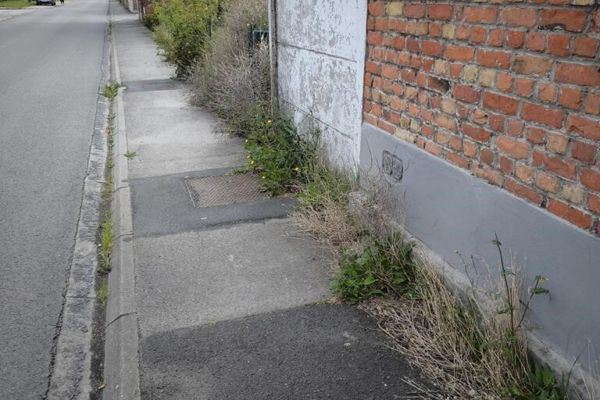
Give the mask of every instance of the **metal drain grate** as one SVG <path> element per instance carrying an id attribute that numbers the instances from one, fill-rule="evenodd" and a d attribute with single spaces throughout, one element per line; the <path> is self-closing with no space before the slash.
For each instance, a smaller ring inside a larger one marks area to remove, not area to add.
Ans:
<path id="1" fill-rule="evenodd" d="M 194 207 L 199 208 L 219 206 L 230 204 L 250 202 L 261 200 L 269 198 L 269 196 L 261 191 L 260 179 L 256 176 L 250 173 L 243 174 L 218 176 L 213 176 L 197 178 L 189 178 L 185 179 L 185 184 L 192 201 Z"/>

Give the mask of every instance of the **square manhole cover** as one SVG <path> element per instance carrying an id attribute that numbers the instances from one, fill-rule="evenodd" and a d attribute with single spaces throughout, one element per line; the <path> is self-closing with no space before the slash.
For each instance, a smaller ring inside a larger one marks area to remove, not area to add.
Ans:
<path id="1" fill-rule="evenodd" d="M 199 208 L 219 206 L 238 203 L 252 202 L 269 198 L 269 196 L 261 191 L 260 179 L 255 175 L 251 173 L 230 175 L 218 176 L 212 176 L 196 178 L 185 178 L 185 184 L 192 201 L 194 207 Z"/>

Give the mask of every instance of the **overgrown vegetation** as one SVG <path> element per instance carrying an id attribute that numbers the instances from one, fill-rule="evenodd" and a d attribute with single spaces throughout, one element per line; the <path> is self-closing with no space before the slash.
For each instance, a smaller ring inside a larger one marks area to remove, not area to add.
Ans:
<path id="1" fill-rule="evenodd" d="M 319 142 L 317 131 L 312 131 L 305 135 L 299 134 L 292 121 L 287 117 L 280 115 L 272 116 L 268 113 L 263 114 L 257 113 L 245 145 L 248 155 L 248 165 L 250 169 L 260 174 L 264 190 L 275 196 L 295 189 L 308 182 L 313 171 Z"/>
<path id="2" fill-rule="evenodd" d="M 193 104 L 209 108 L 225 121 L 227 131 L 240 136 L 248 136 L 256 125 L 255 114 L 263 115 L 269 110 L 270 92 L 269 54 L 265 36 L 256 35 L 258 29 L 267 27 L 267 3 L 261 0 L 230 1 L 225 5 L 221 24 L 216 28 L 207 44 L 205 54 L 196 61 L 190 79 L 192 86 Z M 251 36 L 254 30 L 255 36 Z"/>
<path id="3" fill-rule="evenodd" d="M 501 307 L 494 314 L 480 309 L 474 295 L 460 296 L 450 290 L 440 275 L 429 265 L 414 254 L 413 244 L 391 229 L 385 217 L 386 204 L 381 193 L 375 191 L 368 201 L 377 212 L 363 217 L 349 211 L 349 195 L 356 187 L 356 179 L 347 173 L 333 169 L 323 157 L 317 131 L 300 132 L 289 118 L 272 110 L 269 104 L 270 87 L 268 45 L 262 41 L 251 41 L 252 28 L 266 26 L 266 3 L 261 0 L 230 0 L 221 3 L 215 0 L 161 0 L 146 21 L 155 31 L 155 37 L 168 60 L 176 65 L 178 74 L 188 76 L 191 83 L 193 104 L 209 108 L 224 120 L 226 131 L 245 138 L 249 169 L 260 176 L 264 190 L 274 195 L 290 192 L 297 193 L 300 205 L 295 217 L 301 230 L 308 232 L 331 249 L 337 264 L 333 288 L 342 299 L 361 307 L 376 317 L 382 330 L 394 340 L 398 350 L 406 354 L 439 388 L 422 388 L 422 396 L 435 399 L 488 399 L 551 400 L 563 399 L 559 385 L 550 371 L 533 363 L 527 353 L 524 317 L 534 296 L 545 294 L 543 277 L 537 277 L 527 299 L 520 300 L 517 275 L 511 265 L 506 265 L 500 242 L 495 238 L 500 258 L 499 266 Z"/>
<path id="4" fill-rule="evenodd" d="M 221 10 L 221 0 L 160 0 L 153 6 L 150 23 L 154 26 L 154 37 L 166 61 L 175 65 L 177 77 L 186 77 L 189 73 L 192 66 L 204 53 L 213 28 L 218 22 Z"/>
<path id="5" fill-rule="evenodd" d="M 0 0 L 0 9 L 6 8 L 9 9 L 19 9 L 28 7 L 32 5 L 28 0 Z"/>

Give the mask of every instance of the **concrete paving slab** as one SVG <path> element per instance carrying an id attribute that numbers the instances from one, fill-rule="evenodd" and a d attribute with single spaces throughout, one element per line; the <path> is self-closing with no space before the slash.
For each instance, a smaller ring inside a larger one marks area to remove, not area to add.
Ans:
<path id="1" fill-rule="evenodd" d="M 142 398 L 150 400 L 169 399 L 227 400 L 306 399 L 407 399 L 414 390 L 404 380 L 405 376 L 419 380 L 419 373 L 408 365 L 399 354 L 389 348 L 374 321 L 364 313 L 352 307 L 340 305 L 314 305 L 197 327 L 170 331 L 146 337 L 142 342 Z"/>
<path id="2" fill-rule="evenodd" d="M 189 177 L 217 176 L 229 173 L 231 169 L 226 168 L 188 173 L 136 179 L 130 181 L 133 194 L 134 231 L 136 238 L 172 234 L 195 230 L 201 230 L 220 225 L 237 223 L 247 221 L 252 221 L 286 217 L 295 206 L 297 202 L 292 198 L 270 198 L 258 201 L 205 208 L 195 208 L 186 189 L 184 180 Z"/>
<path id="3" fill-rule="evenodd" d="M 308 304 L 323 300 L 330 296 L 328 270 L 328 259 L 325 251 L 318 248 L 312 240 L 294 231 L 289 220 L 272 220 L 262 223 L 243 224 L 220 229 L 150 238 L 137 238 L 133 246 L 136 257 L 136 300 L 138 307 L 140 326 L 143 337 L 169 330 Z"/>
<path id="4" fill-rule="evenodd" d="M 245 154 L 241 139 L 215 133 L 218 123 L 213 115 L 203 110 L 189 105 L 184 89 L 178 90 L 138 91 L 129 93 L 125 91 L 124 104 L 127 111 L 126 116 L 129 150 L 139 154 L 130 161 L 130 178 L 136 178 L 172 174 L 184 172 L 243 165 L 245 161 Z"/>
<path id="5" fill-rule="evenodd" d="M 169 78 L 175 75 L 175 69 L 171 66 L 163 62 L 158 54 L 156 46 L 148 29 L 139 22 L 137 14 L 133 14 L 116 7 L 112 16 L 113 32 L 114 36 L 115 34 L 121 70 L 121 81 L 127 81 L 145 79 L 150 79 Z"/>

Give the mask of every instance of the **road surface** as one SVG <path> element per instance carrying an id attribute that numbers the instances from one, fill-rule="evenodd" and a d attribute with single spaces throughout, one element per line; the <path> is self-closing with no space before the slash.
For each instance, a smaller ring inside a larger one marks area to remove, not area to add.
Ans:
<path id="1" fill-rule="evenodd" d="M 107 0 L 74 0 L 61 6 L 40 8 L 28 13 L 0 21 L 0 400 L 42 399 L 46 391 L 56 328 L 62 306 L 66 275 L 71 259 L 95 114 L 108 4 Z"/>

